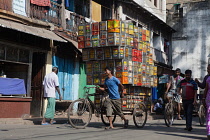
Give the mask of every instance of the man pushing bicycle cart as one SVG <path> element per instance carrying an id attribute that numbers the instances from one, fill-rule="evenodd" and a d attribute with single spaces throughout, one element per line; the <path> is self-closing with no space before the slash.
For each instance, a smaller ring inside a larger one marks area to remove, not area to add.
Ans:
<path id="1" fill-rule="evenodd" d="M 104 106 L 106 107 L 106 115 L 109 121 L 110 125 L 109 127 L 105 127 L 105 129 L 113 129 L 112 116 L 113 109 L 112 108 L 112 104 L 116 110 L 115 110 L 118 115 L 124 120 L 124 128 L 127 128 L 128 126 L 128 121 L 125 117 L 122 111 L 121 106 L 120 91 L 123 97 L 123 95 L 122 90 L 123 92 L 124 87 L 117 78 L 112 75 L 112 71 L 111 68 L 107 67 L 105 69 L 105 73 L 107 77 L 105 80 L 104 87 L 105 88 L 100 87 L 99 89 L 105 91 L 103 90 L 107 90 L 109 95 L 109 99 L 108 97 L 109 102 L 107 101 L 106 101 Z"/>

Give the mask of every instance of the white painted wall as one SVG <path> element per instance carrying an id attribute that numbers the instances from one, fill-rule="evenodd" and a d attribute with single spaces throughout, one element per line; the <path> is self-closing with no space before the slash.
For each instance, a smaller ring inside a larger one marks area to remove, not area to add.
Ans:
<path id="1" fill-rule="evenodd" d="M 196 8 L 192 10 L 188 4 L 187 7 L 187 12 L 182 20 L 182 22 L 174 26 L 177 31 L 178 32 L 174 34 L 174 37 L 181 37 L 185 36 L 188 38 L 180 40 L 172 40 L 172 46 L 173 46 L 172 50 L 173 54 L 172 55 L 172 59 L 173 67 L 174 69 L 178 67 L 182 69 L 182 73 L 183 72 L 188 69 L 191 69 L 193 73 L 193 78 L 199 78 L 201 81 L 207 73 L 206 69 L 208 61 L 208 57 L 207 57 L 210 53 L 210 17 L 209 19 L 210 13 L 210 9 L 206 7 L 206 8 L 201 5 L 200 9 L 199 6 L 195 7 Z"/>
<path id="2" fill-rule="evenodd" d="M 158 7 L 154 6 L 154 0 L 132 0 L 150 12 L 156 16 L 163 21 L 166 22 L 166 0 L 157 0 L 157 6 Z"/>
<path id="3" fill-rule="evenodd" d="M 160 36 L 153 36 L 153 47 L 164 52 L 164 38 L 163 38 Z"/>

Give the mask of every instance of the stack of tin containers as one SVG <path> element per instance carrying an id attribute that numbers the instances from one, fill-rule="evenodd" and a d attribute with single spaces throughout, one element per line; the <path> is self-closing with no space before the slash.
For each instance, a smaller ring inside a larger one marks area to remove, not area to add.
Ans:
<path id="1" fill-rule="evenodd" d="M 86 61 L 87 84 L 92 85 L 103 85 L 106 77 L 104 74 L 104 68 L 107 66 L 114 68 L 114 74 L 121 82 L 126 87 L 124 92 L 128 95 L 123 100 L 123 104 L 127 103 L 122 107 L 127 109 L 132 108 L 134 103 L 138 101 L 144 101 L 151 92 L 150 87 L 157 87 L 157 67 L 153 65 L 152 53 L 150 47 L 150 31 L 134 26 L 132 21 L 107 20 L 109 21 L 95 22 L 97 23 L 79 25 L 78 40 L 79 48 L 83 49 L 83 60 Z"/>

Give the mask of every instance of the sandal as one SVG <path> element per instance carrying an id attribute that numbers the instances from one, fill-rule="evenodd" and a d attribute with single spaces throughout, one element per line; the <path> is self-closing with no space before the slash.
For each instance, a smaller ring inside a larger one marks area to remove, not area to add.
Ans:
<path id="1" fill-rule="evenodd" d="M 41 125 L 52 125 L 50 123 L 44 122 L 46 123 L 41 123 Z"/>
<path id="2" fill-rule="evenodd" d="M 124 128 L 128 128 L 128 124 L 129 120 L 125 120 L 124 123 Z"/>
<path id="3" fill-rule="evenodd" d="M 105 130 L 109 130 L 115 128 L 113 127 L 108 126 L 110 127 L 105 127 Z"/>
<path id="4" fill-rule="evenodd" d="M 56 122 L 54 119 L 51 123 L 51 124 L 55 124 Z"/>
<path id="5" fill-rule="evenodd" d="M 180 117 L 178 117 L 177 120 L 182 120 L 182 118 Z"/>

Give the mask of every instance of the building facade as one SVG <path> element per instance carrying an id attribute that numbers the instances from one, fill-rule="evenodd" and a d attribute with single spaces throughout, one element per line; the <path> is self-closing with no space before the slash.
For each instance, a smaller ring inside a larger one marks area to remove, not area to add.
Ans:
<path id="1" fill-rule="evenodd" d="M 109 19 L 131 20 L 136 26 L 145 28 L 152 32 L 151 39 L 151 47 L 155 54 L 153 59 L 158 67 L 159 74 L 170 73 L 172 62 L 171 53 L 172 55 L 172 50 L 171 37 L 174 30 L 164 22 L 167 20 L 165 16 L 166 12 L 166 0 L 115 0 L 111 1 L 103 0 L 32 0 L 4 0 L 0 2 L 0 28 L 1 32 L 0 37 L 0 67 L 7 79 L 13 79 L 18 78 L 23 80 L 26 91 L 23 95 L 10 94 L 9 96 L 2 94 L 0 103 L 6 107 L 11 100 L 15 102 L 11 108 L 0 111 L 0 114 L 8 114 L 0 117 L 20 117 L 24 114 L 29 114 L 33 116 L 40 116 L 44 113 L 44 109 L 42 86 L 42 82 L 45 74 L 50 73 L 52 66 L 59 66 L 59 71 L 58 76 L 59 78 L 61 93 L 63 97 L 64 101 L 56 103 L 67 107 L 71 101 L 84 96 L 83 89 L 86 84 L 86 76 L 85 67 L 81 57 L 82 52 L 77 47 L 78 24 L 98 21 L 97 22 Z M 22 104 L 18 106 L 16 105 L 18 104 L 22 102 Z M 12 110 L 9 112 L 6 110 Z"/>
<path id="2" fill-rule="evenodd" d="M 180 6 L 176 10 L 175 14 L 170 14 L 168 18 L 168 22 L 177 32 L 173 34 L 172 40 L 173 50 L 172 58 L 173 60 L 173 67 L 182 69 L 183 74 L 185 70 L 190 69 L 192 70 L 193 74 L 192 78 L 198 78 L 201 82 L 207 73 L 207 69 L 206 68 L 209 62 L 209 49 L 210 45 L 208 40 L 209 40 L 210 35 L 209 34 L 209 21 L 208 17 L 210 12 L 209 7 L 209 2 L 207 1 L 203 1 L 199 0 L 197 1 L 189 1 L 185 3 L 180 3 Z"/>

